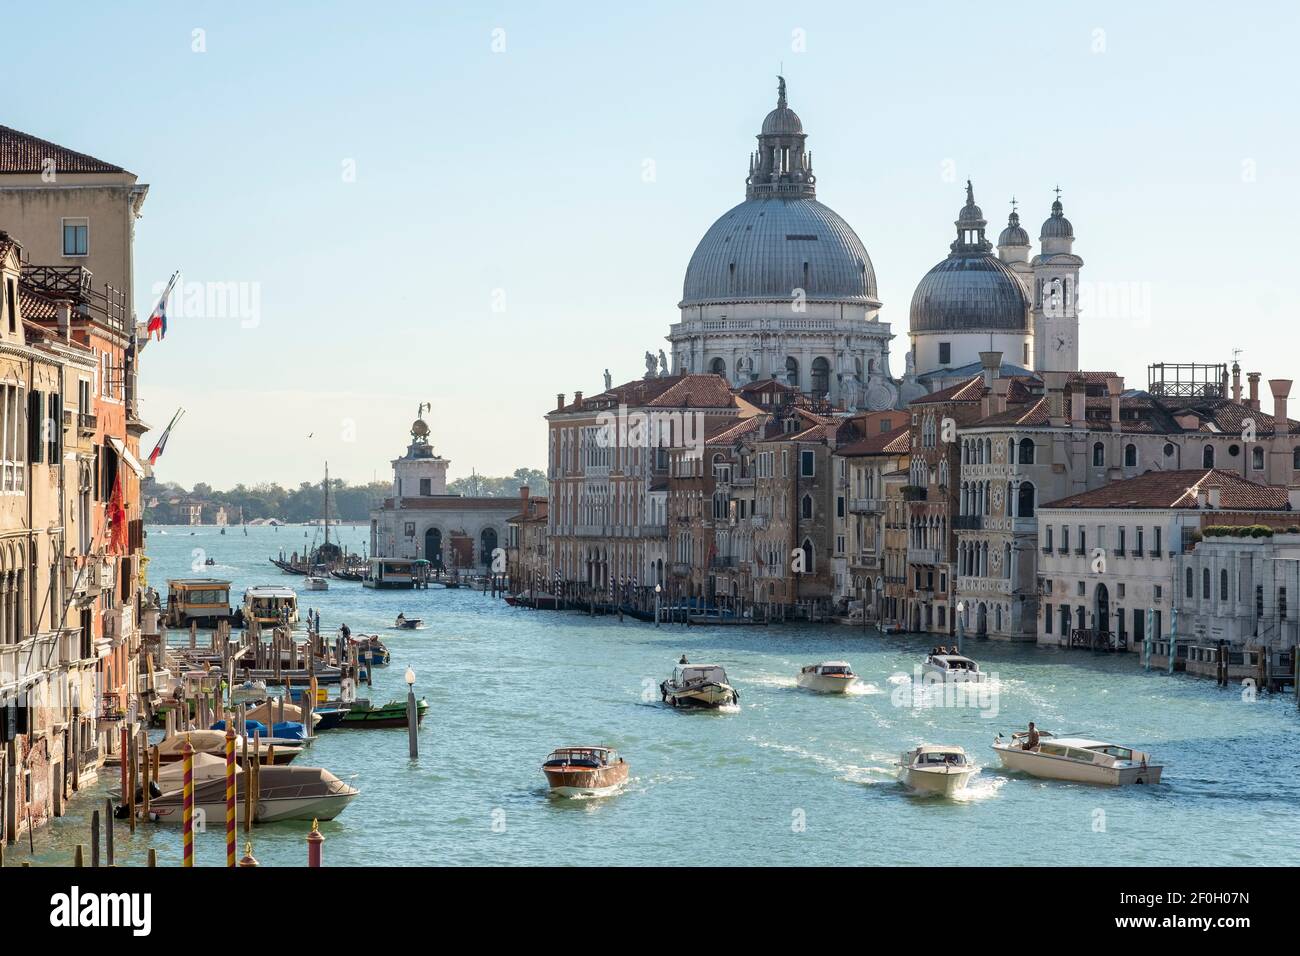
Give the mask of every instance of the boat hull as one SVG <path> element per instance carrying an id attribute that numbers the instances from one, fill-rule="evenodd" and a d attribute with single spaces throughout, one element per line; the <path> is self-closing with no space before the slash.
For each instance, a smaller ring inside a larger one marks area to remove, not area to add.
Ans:
<path id="1" fill-rule="evenodd" d="M 856 676 L 819 675 L 812 673 L 800 673 L 796 679 L 796 683 L 801 688 L 819 693 L 834 694 L 842 694 L 847 693 L 850 687 L 856 680 Z"/>
<path id="2" fill-rule="evenodd" d="M 572 766 L 544 767 L 543 771 L 547 779 L 551 794 L 558 797 L 609 796 L 620 789 L 628 780 L 629 768 L 626 763 L 620 762 L 597 768 L 591 768 Z"/>
<path id="3" fill-rule="evenodd" d="M 1085 763 L 1067 758 L 1026 751 L 1018 747 L 995 745 L 1003 768 L 1045 779 L 1052 779 L 1106 786 L 1117 786 L 1133 784 L 1159 784 L 1163 766 L 1157 765 L 1115 767 Z"/>
<path id="4" fill-rule="evenodd" d="M 952 683 L 970 682 L 979 683 L 986 682 L 988 675 L 983 671 L 949 670 L 926 662 L 922 667 L 922 676 L 924 680 L 937 682 Z"/>
<path id="5" fill-rule="evenodd" d="M 951 796 L 964 790 L 970 779 L 977 771 L 972 767 L 950 767 L 927 769 L 909 768 L 905 769 L 902 776 L 904 784 L 913 791 L 946 796 Z"/>
<path id="6" fill-rule="evenodd" d="M 706 709 L 714 709 L 738 703 L 738 694 L 730 684 L 711 683 L 700 686 L 676 687 L 666 682 L 661 688 L 665 703 L 675 707 Z"/>

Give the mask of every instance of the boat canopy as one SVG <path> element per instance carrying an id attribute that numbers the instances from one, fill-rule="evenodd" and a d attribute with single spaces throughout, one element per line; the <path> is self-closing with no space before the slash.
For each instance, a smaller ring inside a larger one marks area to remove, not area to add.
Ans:
<path id="1" fill-rule="evenodd" d="M 296 600 L 296 593 L 292 588 L 277 585 L 273 586 L 256 586 L 246 589 L 245 598 L 262 599 L 275 599 L 279 600 L 292 599 Z"/>
<path id="2" fill-rule="evenodd" d="M 686 682 L 699 680 L 706 681 L 726 682 L 727 677 L 724 669 L 721 665 L 709 664 L 690 664 L 686 665 L 678 665 L 677 670 L 679 680 Z"/>

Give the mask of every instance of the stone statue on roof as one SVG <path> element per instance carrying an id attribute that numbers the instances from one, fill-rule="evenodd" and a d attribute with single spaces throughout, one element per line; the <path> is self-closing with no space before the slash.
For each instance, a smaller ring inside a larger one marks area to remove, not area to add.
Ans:
<path id="1" fill-rule="evenodd" d="M 650 379 L 656 377 L 656 371 L 657 363 L 655 357 L 649 350 L 644 353 L 645 370 L 644 379 Z"/>
<path id="2" fill-rule="evenodd" d="M 607 367 L 604 371 L 604 387 L 606 391 L 612 390 L 612 380 L 610 372 Z"/>
<path id="3" fill-rule="evenodd" d="M 658 371 L 659 377 L 668 377 L 669 373 L 668 363 L 664 351 L 660 348 L 658 355 L 659 373 Z"/>

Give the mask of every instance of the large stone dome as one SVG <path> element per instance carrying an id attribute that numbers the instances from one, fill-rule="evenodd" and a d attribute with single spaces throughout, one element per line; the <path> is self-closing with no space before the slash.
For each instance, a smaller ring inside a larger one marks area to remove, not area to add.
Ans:
<path id="1" fill-rule="evenodd" d="M 993 255 L 982 252 L 969 254 L 954 253 L 931 269 L 922 279 L 915 291 L 910 308 L 910 328 L 911 332 L 963 332 L 996 331 L 1022 332 L 1030 329 L 1029 304 L 1022 284 L 1013 271 Z"/>
<path id="2" fill-rule="evenodd" d="M 803 289 L 809 301 L 840 301 L 878 307 L 876 278 L 868 253 L 856 233 L 837 213 L 814 199 L 765 197 L 748 199 L 725 213 L 709 228 L 690 259 L 685 276 L 681 307 L 710 303 L 759 300 L 789 302 L 797 289 Z"/>

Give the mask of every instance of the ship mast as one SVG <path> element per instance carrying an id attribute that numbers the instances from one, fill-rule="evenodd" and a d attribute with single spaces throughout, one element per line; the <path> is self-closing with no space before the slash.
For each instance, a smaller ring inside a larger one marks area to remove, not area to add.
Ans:
<path id="1" fill-rule="evenodd" d="M 325 548 L 328 554 L 329 538 L 329 485 L 328 462 L 325 462 L 325 469 L 324 492 L 324 542 Z"/>

